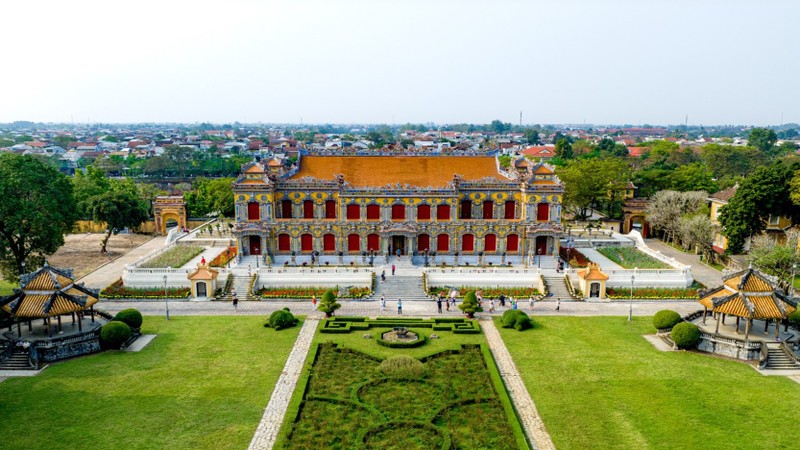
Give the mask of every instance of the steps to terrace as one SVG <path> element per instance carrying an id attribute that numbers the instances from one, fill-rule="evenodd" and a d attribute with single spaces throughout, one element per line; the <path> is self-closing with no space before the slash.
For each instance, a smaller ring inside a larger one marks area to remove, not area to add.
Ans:
<path id="1" fill-rule="evenodd" d="M 0 365 L 0 370 L 31 370 L 35 368 L 30 364 L 29 355 L 26 351 L 22 353 L 14 353 L 5 361 Z"/>
<path id="2" fill-rule="evenodd" d="M 432 298 L 427 296 L 423 289 L 421 276 L 407 276 L 391 275 L 390 269 L 387 273 L 385 282 L 380 282 L 380 271 L 376 271 L 377 279 L 377 286 L 374 292 L 368 299 L 371 300 L 379 300 L 383 294 L 387 301 L 395 301 L 399 298 L 405 301 L 428 301 Z"/>
<path id="3" fill-rule="evenodd" d="M 785 370 L 800 369 L 800 366 L 789 356 L 785 352 L 779 343 L 767 343 L 768 356 L 767 359 L 765 369 L 772 370 Z"/>
<path id="4" fill-rule="evenodd" d="M 549 291 L 548 294 L 552 292 L 552 300 L 559 299 L 563 300 L 568 299 L 570 300 L 574 298 L 570 293 L 566 285 L 565 275 L 560 274 L 558 275 L 545 275 L 543 278 Z"/>

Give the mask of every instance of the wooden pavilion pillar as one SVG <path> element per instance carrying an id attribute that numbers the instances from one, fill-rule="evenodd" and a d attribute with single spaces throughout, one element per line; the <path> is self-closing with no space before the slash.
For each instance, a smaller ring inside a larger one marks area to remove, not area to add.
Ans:
<path id="1" fill-rule="evenodd" d="M 82 319 L 81 315 L 78 315 L 78 326 L 79 332 L 82 332 Z"/>
<path id="2" fill-rule="evenodd" d="M 724 312 L 722 315 L 722 323 L 724 326 L 725 322 L 726 315 Z"/>
<path id="3" fill-rule="evenodd" d="M 18 337 L 21 337 L 21 322 L 17 321 L 18 333 Z"/>
<path id="4" fill-rule="evenodd" d="M 769 325 L 770 323 L 770 319 L 765 318 L 764 321 L 765 321 L 765 325 L 764 334 L 767 334 L 768 332 Z"/>
<path id="5" fill-rule="evenodd" d="M 749 318 L 747 318 L 745 336 L 745 340 L 748 340 L 751 323 L 751 319 Z"/>
<path id="6" fill-rule="evenodd" d="M 717 334 L 719 333 L 720 321 L 721 314 L 718 313 L 717 316 L 716 320 L 717 318 L 716 325 L 715 334 Z"/>
<path id="7" fill-rule="evenodd" d="M 45 318 L 45 323 L 46 321 L 47 327 L 48 337 L 52 337 L 52 332 L 51 321 L 49 317 L 47 318 Z"/>
<path id="8" fill-rule="evenodd" d="M 58 331 L 61 332 L 63 331 L 62 326 L 62 324 L 61 315 L 58 315 L 57 318 L 58 327 Z"/>
<path id="9" fill-rule="evenodd" d="M 702 324 L 706 325 L 706 319 L 708 310 L 707 307 L 704 306 L 704 308 Z"/>
<path id="10" fill-rule="evenodd" d="M 28 331 L 31 332 L 32 332 L 32 321 L 30 320 L 28 320 Z"/>
<path id="11" fill-rule="evenodd" d="M 736 319 L 736 329 L 735 331 L 737 335 L 739 333 L 740 317 L 737 316 Z"/>

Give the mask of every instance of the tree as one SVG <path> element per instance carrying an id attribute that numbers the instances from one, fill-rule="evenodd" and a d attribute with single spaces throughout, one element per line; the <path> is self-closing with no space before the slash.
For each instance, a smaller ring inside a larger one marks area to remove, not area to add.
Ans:
<path id="1" fill-rule="evenodd" d="M 645 212 L 651 227 L 654 231 L 661 231 L 665 241 L 674 242 L 681 238 L 681 217 L 688 215 L 697 215 L 706 205 L 707 193 L 702 191 L 680 192 L 666 190 L 655 193 Z"/>
<path id="2" fill-rule="evenodd" d="M 800 238 L 800 233 L 791 229 L 786 234 L 786 240 L 780 244 L 775 238 L 765 235 L 760 235 L 753 238 L 752 244 L 750 249 L 749 260 L 753 266 L 766 273 L 774 276 L 778 278 L 779 284 L 783 289 L 788 289 L 791 281 L 790 279 L 797 266 L 800 266 L 800 254 L 797 249 Z"/>
<path id="3" fill-rule="evenodd" d="M 326 317 L 331 317 L 337 309 L 338 310 L 342 305 L 336 301 L 336 296 L 332 290 L 327 290 L 323 295 L 321 299 L 319 304 L 318 309 L 326 314 Z"/>
<path id="4" fill-rule="evenodd" d="M 93 166 L 88 166 L 85 171 L 76 171 L 74 178 L 72 180 L 74 196 L 78 209 L 79 217 L 88 218 L 92 216 L 87 209 L 86 201 L 90 198 L 109 191 L 111 187 L 110 181 L 101 170 Z"/>
<path id="5" fill-rule="evenodd" d="M 773 129 L 757 128 L 753 128 L 749 134 L 748 143 L 756 148 L 764 154 L 768 156 L 775 156 L 773 150 L 778 138 L 776 133 Z"/>
<path id="6" fill-rule="evenodd" d="M 741 176 L 746 175 L 753 171 L 756 167 L 763 165 L 765 161 L 764 154 L 753 147 L 742 147 L 728 146 L 717 144 L 707 144 L 701 148 L 701 158 L 718 179 L 727 176 Z"/>
<path id="7" fill-rule="evenodd" d="M 64 175 L 31 157 L 11 154 L 0 154 L 0 265 L 5 277 L 14 280 L 22 273 L 24 263 L 30 263 L 29 269 L 43 261 L 45 256 L 52 254 L 64 243 L 63 235 L 71 230 L 77 218 L 77 210 L 71 183 Z"/>
<path id="8" fill-rule="evenodd" d="M 138 193 L 139 197 L 147 204 L 148 217 L 152 217 L 154 212 L 153 209 L 153 202 L 157 196 L 163 196 L 169 194 L 164 190 L 160 189 L 157 185 L 148 183 L 137 183 L 136 186 Z"/>
<path id="9" fill-rule="evenodd" d="M 571 160 L 567 166 L 557 172 L 565 187 L 564 206 L 569 210 L 579 219 L 584 219 L 589 216 L 589 209 L 604 206 L 610 211 L 621 199 L 621 194 L 629 179 L 630 170 L 625 160 L 618 158 L 602 158 L 594 160 Z"/>
<path id="10" fill-rule="evenodd" d="M 474 314 L 477 312 L 482 312 L 483 310 L 481 306 L 479 305 L 475 291 L 469 291 L 465 296 L 461 304 L 458 305 L 458 308 L 464 312 L 470 318 L 474 318 Z"/>
<path id="11" fill-rule="evenodd" d="M 490 130 L 496 133 L 501 134 L 508 132 L 511 128 L 511 123 L 504 123 L 499 120 L 493 120 L 489 126 Z"/>
<path id="12" fill-rule="evenodd" d="M 110 191 L 87 199 L 87 209 L 91 216 L 93 221 L 97 223 L 106 223 L 106 230 L 101 241 L 101 253 L 106 253 L 108 240 L 125 228 L 137 227 L 149 217 L 147 207 L 138 195 L 123 189 L 114 189 Z"/>
<path id="13" fill-rule="evenodd" d="M 670 188 L 681 192 L 692 191 L 701 191 L 716 192 L 718 189 L 718 184 L 713 180 L 713 175 L 706 165 L 700 162 L 696 162 L 691 164 L 679 166 L 669 174 Z"/>
<path id="14" fill-rule="evenodd" d="M 70 143 L 74 141 L 74 137 L 69 135 L 59 135 L 52 139 L 54 144 L 59 146 L 65 149 L 69 146 Z"/>
<path id="15" fill-rule="evenodd" d="M 702 254 L 706 261 L 712 261 L 715 256 L 712 246 L 713 240 L 717 230 L 717 226 L 712 223 L 708 214 L 685 215 L 679 219 L 679 232 L 682 245 L 685 250 L 696 249 Z"/>
<path id="16" fill-rule="evenodd" d="M 555 154 L 565 160 L 572 159 L 574 155 L 573 152 L 572 145 L 568 139 L 563 137 L 555 143 Z"/>
<path id="17" fill-rule="evenodd" d="M 534 129 L 530 128 L 526 129 L 524 133 L 527 143 L 531 145 L 541 145 L 541 140 L 538 131 Z"/>
<path id="18" fill-rule="evenodd" d="M 722 208 L 719 219 L 724 234 L 728 239 L 728 251 L 732 253 L 741 253 L 744 248 L 744 243 L 748 237 L 761 234 L 766 229 L 766 222 L 770 215 L 789 215 L 796 221 L 798 214 L 798 207 L 792 204 L 790 197 L 790 184 L 795 168 L 782 165 L 777 163 L 770 166 L 763 166 L 758 168 L 749 176 L 742 183 L 728 203 Z"/>
<path id="19" fill-rule="evenodd" d="M 232 217 L 235 210 L 234 198 L 232 188 L 232 184 L 235 180 L 231 178 L 212 179 L 200 178 L 194 181 L 193 190 L 185 194 L 188 209 L 192 217 L 201 217 L 210 214 L 221 214 L 227 217 Z"/>

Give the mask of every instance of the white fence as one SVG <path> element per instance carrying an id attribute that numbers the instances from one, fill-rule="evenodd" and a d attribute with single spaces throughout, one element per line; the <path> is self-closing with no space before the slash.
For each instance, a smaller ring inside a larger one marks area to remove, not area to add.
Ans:
<path id="1" fill-rule="evenodd" d="M 165 283 L 164 276 L 166 276 L 166 282 L 168 287 L 190 287 L 190 283 L 187 277 L 196 268 L 140 268 L 133 266 L 126 266 L 123 272 L 122 280 L 124 285 L 133 288 L 154 288 L 158 287 L 163 288 Z M 218 281 L 225 281 L 229 273 L 229 269 L 219 268 L 214 269 L 219 271 Z"/>
<path id="2" fill-rule="evenodd" d="M 691 286 L 693 282 L 691 272 L 688 268 L 683 270 L 671 269 L 632 269 L 602 270 L 609 278 L 606 283 L 607 287 L 620 288 L 630 288 L 632 275 L 634 288 L 648 287 L 657 288 L 687 288 Z M 573 281 L 578 279 L 576 272 L 582 269 L 569 269 L 565 271 Z"/>
<path id="3" fill-rule="evenodd" d="M 490 269 L 447 268 L 443 269 L 426 269 L 427 285 L 431 287 L 460 287 L 460 286 L 489 288 L 494 287 L 535 287 L 543 291 L 541 272 L 537 268 L 523 269 Z"/>
<path id="4" fill-rule="evenodd" d="M 257 288 L 267 287 L 271 288 L 282 287 L 323 287 L 348 286 L 364 288 L 372 286 L 373 276 L 373 271 L 368 269 L 330 268 L 262 268 L 258 272 Z"/>

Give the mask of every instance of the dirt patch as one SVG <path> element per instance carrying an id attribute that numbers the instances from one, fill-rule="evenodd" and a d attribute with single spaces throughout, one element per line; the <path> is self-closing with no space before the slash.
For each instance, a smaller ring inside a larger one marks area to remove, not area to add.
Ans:
<path id="1" fill-rule="evenodd" d="M 100 254 L 100 243 L 102 239 L 102 233 L 85 233 L 65 235 L 65 244 L 54 254 L 47 258 L 49 264 L 55 267 L 72 268 L 75 280 L 80 278 L 106 263 L 120 257 L 136 247 L 150 240 L 153 236 L 137 234 L 121 234 L 111 237 L 107 245 L 108 254 Z"/>

